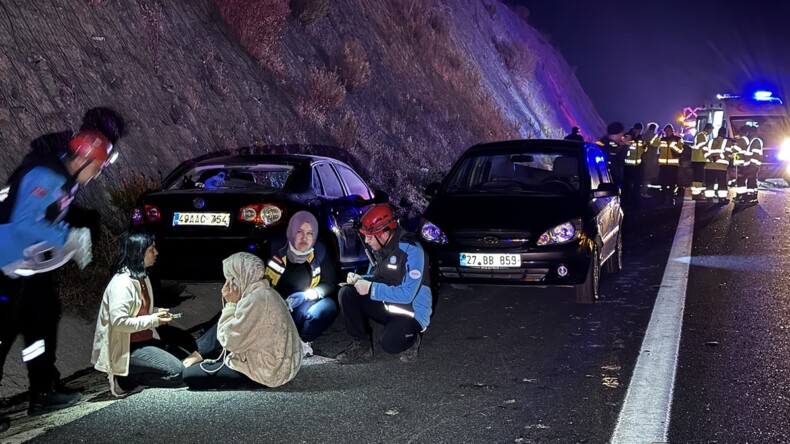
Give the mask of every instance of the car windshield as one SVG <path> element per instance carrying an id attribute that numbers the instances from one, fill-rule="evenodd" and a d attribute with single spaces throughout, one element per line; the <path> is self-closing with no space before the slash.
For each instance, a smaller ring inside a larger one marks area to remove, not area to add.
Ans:
<path id="1" fill-rule="evenodd" d="M 778 147 L 790 134 L 790 123 L 787 117 L 781 116 L 762 116 L 758 117 L 732 117 L 731 122 L 733 130 L 737 135 L 740 131 L 740 128 L 744 126 L 755 126 L 759 128 L 759 136 L 764 140 L 767 145 Z"/>
<path id="2" fill-rule="evenodd" d="M 293 169 L 292 165 L 274 164 L 259 164 L 255 165 L 199 165 L 187 171 L 180 180 L 176 179 L 168 189 L 189 189 L 200 188 L 208 190 L 229 189 L 252 189 L 279 190 L 283 189 L 286 182 Z"/>
<path id="3" fill-rule="evenodd" d="M 529 151 L 515 152 L 484 152 L 466 157 L 455 171 L 454 175 L 449 179 L 446 193 L 469 192 L 503 192 L 569 194 L 578 193 L 580 186 L 579 158 L 577 154 L 567 151 L 534 149 Z"/>

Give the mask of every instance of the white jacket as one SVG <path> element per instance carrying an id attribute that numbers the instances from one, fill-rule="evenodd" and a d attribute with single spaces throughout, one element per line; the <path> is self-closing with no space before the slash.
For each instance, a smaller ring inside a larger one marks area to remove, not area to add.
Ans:
<path id="1" fill-rule="evenodd" d="M 108 373 L 111 383 L 111 388 L 114 381 L 113 375 L 128 376 L 130 352 L 130 339 L 131 333 L 147 330 L 152 330 L 155 338 L 159 338 L 155 328 L 159 326 L 159 319 L 155 314 L 158 309 L 154 307 L 154 297 L 150 281 L 147 276 L 145 280 L 150 298 L 149 315 L 137 316 L 141 308 L 142 302 L 142 289 L 138 280 L 131 277 L 126 271 L 113 276 L 104 293 L 97 320 L 91 362 L 97 370 Z"/>

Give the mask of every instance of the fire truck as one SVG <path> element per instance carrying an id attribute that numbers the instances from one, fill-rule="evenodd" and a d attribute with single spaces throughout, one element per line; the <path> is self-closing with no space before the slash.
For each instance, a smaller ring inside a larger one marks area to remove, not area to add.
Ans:
<path id="1" fill-rule="evenodd" d="M 764 158 L 760 173 L 760 177 L 765 179 L 776 178 L 790 179 L 790 115 L 787 107 L 782 100 L 768 91 L 758 91 L 751 95 L 745 96 L 729 94 L 720 94 L 716 96 L 716 100 L 695 111 L 696 117 L 695 131 L 701 131 L 707 123 L 713 123 L 713 138 L 717 135 L 720 128 L 724 127 L 727 133 L 727 137 L 732 138 L 739 136 L 740 129 L 745 126 L 753 126 L 759 128 L 761 138 L 764 142 Z"/>

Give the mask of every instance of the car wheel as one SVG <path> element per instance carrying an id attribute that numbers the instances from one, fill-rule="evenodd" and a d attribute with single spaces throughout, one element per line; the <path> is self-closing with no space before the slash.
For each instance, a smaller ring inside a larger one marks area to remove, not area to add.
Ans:
<path id="1" fill-rule="evenodd" d="M 596 302 L 598 298 L 600 274 L 600 260 L 597 248 L 593 250 L 585 282 L 575 287 L 575 302 L 581 304 L 592 304 Z"/>
<path id="2" fill-rule="evenodd" d="M 622 233 L 618 233 L 615 250 L 614 252 L 606 262 L 604 265 L 606 272 L 611 274 L 618 273 L 622 270 L 623 266 L 622 251 Z"/>

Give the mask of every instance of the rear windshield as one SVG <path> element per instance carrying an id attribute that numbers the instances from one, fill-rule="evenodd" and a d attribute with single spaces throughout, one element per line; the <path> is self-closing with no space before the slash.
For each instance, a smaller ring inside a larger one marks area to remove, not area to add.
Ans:
<path id="1" fill-rule="evenodd" d="M 285 184 L 293 169 L 292 165 L 274 164 L 260 164 L 256 165 L 200 165 L 189 170 L 182 176 L 176 179 L 169 185 L 167 189 L 191 189 L 200 188 L 208 190 L 227 189 L 259 189 L 280 190 L 284 188 Z"/>
<path id="2" fill-rule="evenodd" d="M 578 192 L 580 185 L 580 179 L 578 154 L 566 151 L 540 150 L 532 150 L 521 152 L 479 153 L 465 158 L 448 181 L 446 192 L 450 193 L 467 191 L 484 192 L 488 190 L 503 190 L 540 193 L 567 194 Z"/>

